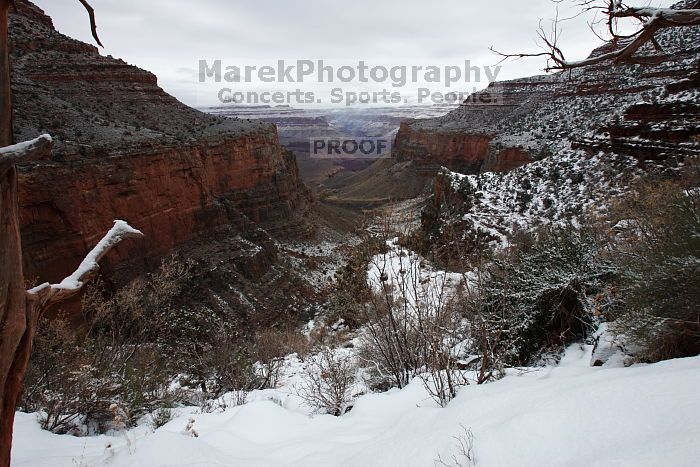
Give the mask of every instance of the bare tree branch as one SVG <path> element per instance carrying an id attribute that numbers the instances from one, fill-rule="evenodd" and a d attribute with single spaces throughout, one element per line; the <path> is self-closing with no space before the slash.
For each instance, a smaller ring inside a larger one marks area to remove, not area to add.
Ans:
<path id="1" fill-rule="evenodd" d="M 36 303 L 38 309 L 45 309 L 53 305 L 64 301 L 78 293 L 83 287 L 85 283 L 89 281 L 99 268 L 98 262 L 112 249 L 125 239 L 135 237 L 139 237 L 143 235 L 140 231 L 133 228 L 125 221 L 117 220 L 112 228 L 93 249 L 89 252 L 76 271 L 58 284 L 52 284 L 46 283 L 27 291 L 28 298 Z"/>
<path id="2" fill-rule="evenodd" d="M 19 163 L 38 159 L 49 155 L 53 146 L 53 142 L 50 135 L 44 134 L 33 140 L 5 147 L 0 149 L 0 175 L 4 174 L 12 165 Z"/>
<path id="3" fill-rule="evenodd" d="M 516 59 L 531 57 L 546 57 L 548 61 L 546 70 L 550 71 L 571 69 L 608 62 L 616 63 L 626 61 L 634 61 L 634 54 L 647 43 L 651 43 L 658 52 L 664 51 L 654 36 L 660 30 L 665 28 L 695 26 L 700 25 L 700 9 L 681 9 L 642 7 L 630 7 L 622 4 L 621 0 L 605 0 L 605 4 L 598 4 L 598 0 L 583 0 L 577 4 L 582 7 L 582 13 L 588 11 L 603 11 L 606 18 L 607 28 L 613 48 L 617 49 L 601 55 L 578 61 L 568 61 L 558 45 L 560 33 L 558 28 L 560 23 L 558 11 L 553 23 L 551 32 L 547 35 L 541 23 L 538 29 L 538 35 L 544 51 L 537 53 L 520 53 L 512 54 L 500 52 L 491 46 L 491 51 L 502 57 L 501 62 L 511 58 Z M 632 34 L 626 35 L 619 34 L 617 22 L 621 19 L 636 19 L 642 27 Z M 593 26 L 602 20 L 588 24 L 593 31 Z M 622 41 L 627 42 L 624 46 L 617 48 Z M 599 38 L 603 39 L 600 35 L 596 33 Z"/>
<path id="4" fill-rule="evenodd" d="M 644 18 L 660 18 L 665 27 L 676 26 L 690 26 L 700 24 L 700 9 L 679 9 L 663 8 L 641 7 L 632 7 L 620 6 L 611 11 L 612 18 L 627 18 L 631 17 L 639 19 Z"/>
<path id="5" fill-rule="evenodd" d="M 17 171 L 13 170 L 14 164 L 34 159 L 50 153 L 53 144 L 49 135 L 44 135 L 31 142 L 14 145 L 12 118 L 12 95 L 9 46 L 9 11 L 12 6 L 17 13 L 17 3 L 13 0 L 0 0 L 0 191 L 0 213 L 2 220 L 0 227 L 0 279 L 3 283 L 0 289 L 0 467 L 10 467 L 14 413 L 19 398 L 32 349 L 32 344 L 38 325 L 38 320 L 47 307 L 76 293 L 85 281 L 97 268 L 97 261 L 121 239 L 138 234 L 126 224 L 117 223 L 110 233 L 86 259 L 76 273 L 55 287 L 47 284 L 28 293 L 24 289 L 24 277 L 22 267 L 22 250 L 17 189 Z M 102 46 L 98 36 L 94 10 L 87 0 L 79 0 L 88 13 L 93 37 Z"/>
<path id="6" fill-rule="evenodd" d="M 100 40 L 97 32 L 97 28 L 94 10 L 87 0 L 79 0 L 82 5 L 84 6 L 88 13 L 90 21 L 92 34 L 93 37 L 99 46 L 104 47 Z"/>

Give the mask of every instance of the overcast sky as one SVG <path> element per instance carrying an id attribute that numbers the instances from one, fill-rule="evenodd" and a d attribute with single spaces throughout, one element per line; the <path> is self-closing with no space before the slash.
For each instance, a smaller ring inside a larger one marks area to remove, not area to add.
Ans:
<path id="1" fill-rule="evenodd" d="M 101 53 L 113 55 L 156 74 L 162 87 L 189 105 L 200 106 L 216 99 L 216 92 L 222 85 L 209 84 L 207 89 L 197 83 L 198 61 L 221 59 L 224 65 L 269 64 L 281 59 L 291 62 L 302 59 L 331 61 L 336 64 L 355 65 L 360 59 L 374 65 L 418 64 L 463 65 L 465 60 L 480 66 L 494 65 L 498 60 L 488 49 L 491 45 L 505 51 L 536 51 L 535 30 L 541 18 L 547 20 L 554 17 L 557 8 L 550 0 L 184 0 L 90 0 L 96 11 L 100 35 L 105 48 Z M 78 0 L 33 0 L 52 17 L 58 31 L 91 43 L 89 24 Z M 586 18 L 579 18 L 565 24 L 561 43 L 569 59 L 583 59 L 600 41 L 587 29 Z M 538 74 L 545 65 L 542 59 L 530 59 L 505 63 L 498 76 L 499 80 Z M 240 86 L 260 90 L 267 86 L 272 90 L 300 86 L 275 83 L 269 85 L 258 83 Z M 570 15 L 574 10 L 560 6 L 560 17 Z M 652 4 L 668 5 L 672 1 L 656 0 Z M 315 84 L 305 82 L 303 88 L 314 88 Z M 372 84 L 358 85 L 363 88 L 372 88 Z M 318 90 L 328 90 L 325 86 L 317 85 Z M 488 83 L 482 78 L 480 88 Z"/>

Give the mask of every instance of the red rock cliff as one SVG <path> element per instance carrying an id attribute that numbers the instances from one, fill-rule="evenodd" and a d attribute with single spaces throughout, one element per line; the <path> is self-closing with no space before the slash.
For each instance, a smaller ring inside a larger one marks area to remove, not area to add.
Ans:
<path id="1" fill-rule="evenodd" d="M 531 161 L 529 154 L 518 148 L 506 148 L 500 151 L 495 150 L 490 146 L 494 136 L 485 134 L 461 132 L 443 132 L 426 129 L 415 128 L 408 123 L 402 123 L 396 138 L 393 149 L 394 157 L 400 161 L 412 160 L 428 174 L 433 174 L 442 166 L 466 173 L 478 173 L 482 171 L 507 171 Z"/>
<path id="2" fill-rule="evenodd" d="M 491 136 L 486 135 L 459 133 L 441 133 L 412 128 L 408 123 L 402 123 L 396 138 L 393 150 L 399 161 L 413 160 L 424 166 L 461 166 L 466 169 L 478 171 L 486 157 Z"/>
<path id="3" fill-rule="evenodd" d="M 95 48 L 57 33 L 50 20 L 37 6 L 18 0 L 19 12 L 11 17 L 15 106 L 15 132 L 18 140 L 49 132 L 58 140 L 51 159 L 20 167 L 20 194 L 22 229 L 27 277 L 53 281 L 70 272 L 115 219 L 126 219 L 145 233 L 145 240 L 120 247 L 109 259 L 137 268 L 189 241 L 206 242 L 213 233 L 245 217 L 273 232 L 298 233 L 307 227 L 299 218 L 309 200 L 308 192 L 299 180 L 294 158 L 282 151 L 274 125 L 208 116 L 182 104 L 158 87 L 155 75 L 112 58 L 100 56 Z"/>

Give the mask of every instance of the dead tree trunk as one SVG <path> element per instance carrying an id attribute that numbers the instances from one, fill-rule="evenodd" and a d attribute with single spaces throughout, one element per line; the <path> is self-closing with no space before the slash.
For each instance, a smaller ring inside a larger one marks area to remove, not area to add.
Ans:
<path id="1" fill-rule="evenodd" d="M 17 194 L 17 174 L 14 165 L 0 168 L 0 466 L 9 466 L 15 407 L 22 383 L 23 372 L 17 372 L 17 366 L 23 359 L 23 345 L 25 348 L 27 327 L 25 293 L 24 289 L 18 219 Z M 8 30 L 8 16 L 11 0 L 0 0 L 0 147 L 10 146 L 13 142 L 12 131 Z"/>
<path id="2" fill-rule="evenodd" d="M 0 467 L 9 467 L 15 410 L 22 388 L 36 330 L 43 315 L 46 311 L 77 294 L 98 269 L 98 262 L 114 247 L 124 239 L 142 234 L 123 221 L 116 221 L 114 226 L 86 257 L 75 272 L 58 284 L 43 284 L 28 291 L 24 290 L 24 278 L 22 268 L 22 252 L 19 228 L 16 163 L 29 161 L 49 154 L 52 147 L 52 140 L 47 134 L 27 143 L 0 148 L 0 243 L 0 328 Z"/>
<path id="3" fill-rule="evenodd" d="M 74 273 L 59 284 L 44 284 L 29 291 L 25 290 L 22 262 L 22 250 L 19 226 L 19 213 L 17 193 L 17 171 L 15 164 L 46 156 L 50 153 L 53 144 L 50 136 L 44 135 L 32 141 L 13 146 L 12 104 L 9 56 L 8 17 L 13 0 L 0 0 L 0 467 L 10 467 L 10 461 L 14 418 L 17 401 L 22 392 L 25 373 L 27 368 L 37 327 L 44 312 L 78 293 L 98 268 L 97 262 L 123 239 L 142 234 L 122 221 L 116 221 L 114 226 L 89 254 Z M 98 42 L 93 12 L 86 0 L 79 0 L 89 12 L 93 34 Z"/>
<path id="4" fill-rule="evenodd" d="M 0 94 L 0 147 L 10 146 L 13 142 L 12 133 L 12 124 L 10 78 L 9 55 L 8 19 L 9 9 L 11 2 L 10 0 L 0 0 Z"/>

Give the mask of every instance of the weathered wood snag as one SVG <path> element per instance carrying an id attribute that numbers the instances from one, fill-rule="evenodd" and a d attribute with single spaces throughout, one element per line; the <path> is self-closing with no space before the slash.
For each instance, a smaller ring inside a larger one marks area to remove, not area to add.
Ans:
<path id="1" fill-rule="evenodd" d="M 8 32 L 8 14 L 14 4 L 13 0 L 0 0 L 0 467 L 10 467 L 10 459 L 14 418 L 17 401 L 21 393 L 35 334 L 42 316 L 45 312 L 78 293 L 97 270 L 99 260 L 121 241 L 127 238 L 142 235 L 139 231 L 132 228 L 124 221 L 116 221 L 114 226 L 89 254 L 73 274 L 58 284 L 44 284 L 26 292 L 22 264 L 22 248 L 19 227 L 19 217 L 17 193 L 17 164 L 48 156 L 54 143 L 49 135 L 43 135 L 31 141 L 13 145 L 13 135 Z M 93 35 L 99 44 L 93 10 L 85 0 L 79 0 L 88 11 Z"/>

